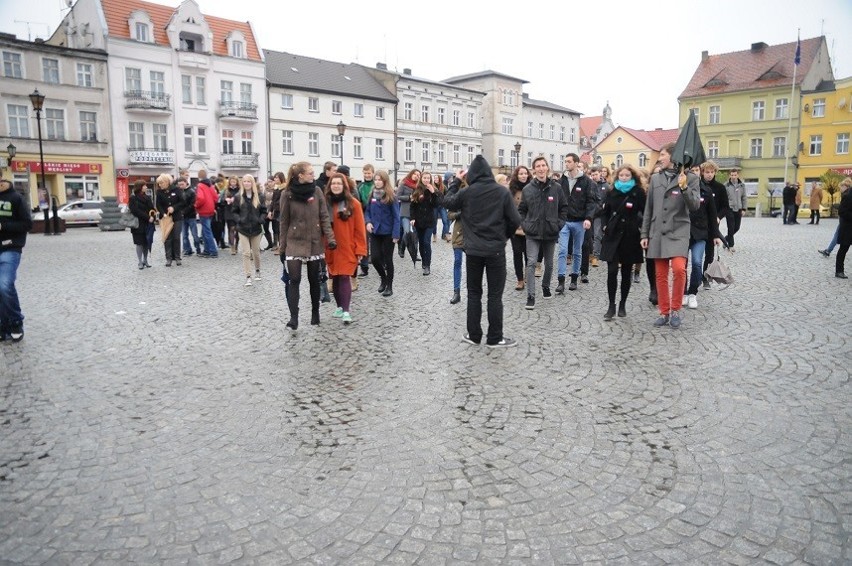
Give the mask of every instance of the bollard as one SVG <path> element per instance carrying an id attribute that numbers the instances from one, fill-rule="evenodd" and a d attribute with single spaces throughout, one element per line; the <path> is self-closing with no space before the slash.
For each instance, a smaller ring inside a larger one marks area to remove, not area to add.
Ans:
<path id="1" fill-rule="evenodd" d="M 761 211 L 761 203 L 756 203 L 755 208 L 755 215 L 754 213 L 755 218 L 759 218 L 762 216 Z"/>

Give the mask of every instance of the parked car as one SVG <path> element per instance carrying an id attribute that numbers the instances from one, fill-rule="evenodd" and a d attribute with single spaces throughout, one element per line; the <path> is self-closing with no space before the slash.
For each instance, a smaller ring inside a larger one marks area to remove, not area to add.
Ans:
<path id="1" fill-rule="evenodd" d="M 58 216 L 65 221 L 66 225 L 97 225 L 101 219 L 103 201 L 95 201 L 77 200 L 68 202 L 57 209 Z"/>

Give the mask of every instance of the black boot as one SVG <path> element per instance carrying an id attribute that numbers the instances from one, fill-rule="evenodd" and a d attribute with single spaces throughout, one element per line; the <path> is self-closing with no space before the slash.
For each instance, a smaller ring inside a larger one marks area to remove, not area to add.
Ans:
<path id="1" fill-rule="evenodd" d="M 619 303 L 617 315 L 619 317 L 626 317 L 626 299 L 622 299 Z"/>
<path id="2" fill-rule="evenodd" d="M 651 305 L 657 306 L 658 304 L 658 297 L 656 289 L 652 289 L 650 293 L 649 294 L 649 298 L 648 300 L 653 304 Z"/>
<path id="3" fill-rule="evenodd" d="M 393 295 L 392 285 L 392 281 L 388 281 L 384 290 L 382 294 L 383 297 L 389 297 Z"/>
<path id="4" fill-rule="evenodd" d="M 404 258 L 405 252 L 405 248 L 402 240 L 401 238 L 398 242 L 398 254 L 400 258 Z"/>
<path id="5" fill-rule="evenodd" d="M 312 304 L 311 325 L 320 325 L 319 304 Z"/>
<path id="6" fill-rule="evenodd" d="M 384 292 L 387 287 L 387 283 L 385 279 L 386 278 L 381 278 L 381 283 L 377 291 L 380 294 Z"/>
<path id="7" fill-rule="evenodd" d="M 461 300 L 460 294 L 460 290 L 458 289 L 454 289 L 453 297 L 451 298 L 450 303 L 451 304 L 456 304 L 460 302 Z"/>
<path id="8" fill-rule="evenodd" d="M 287 285 L 286 290 L 286 294 L 290 315 L 290 319 L 286 326 L 294 331 L 298 329 L 299 303 L 299 298 L 298 287 L 291 285 Z"/>
<path id="9" fill-rule="evenodd" d="M 574 291 L 572 290 L 577 290 L 577 281 L 578 275 L 574 274 L 570 274 L 570 283 L 568 289 Z"/>
<path id="10" fill-rule="evenodd" d="M 604 316 L 604 320 L 607 321 L 611 321 L 613 317 L 614 317 L 616 312 L 615 303 L 611 302 Z"/>
<path id="11" fill-rule="evenodd" d="M 565 276 L 558 276 L 558 284 L 556 288 L 555 289 L 556 294 L 564 294 L 565 288 Z"/>

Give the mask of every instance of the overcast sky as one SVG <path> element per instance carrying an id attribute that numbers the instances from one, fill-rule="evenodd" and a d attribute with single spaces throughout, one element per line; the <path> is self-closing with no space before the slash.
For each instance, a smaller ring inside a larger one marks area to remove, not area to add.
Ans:
<path id="1" fill-rule="evenodd" d="M 615 124 L 644 129 L 678 127 L 677 99 L 697 67 L 703 50 L 715 54 L 748 49 L 753 42 L 763 41 L 771 45 L 795 41 L 798 28 L 803 39 L 826 34 L 836 79 L 852 75 L 852 0 L 717 0 L 640 2 L 604 0 L 581 3 L 554 1 L 491 3 L 450 0 L 431 0 L 421 3 L 363 0 L 270 1 L 266 0 L 197 0 L 203 13 L 252 23 L 262 48 L 342 62 L 357 62 L 371 67 L 381 60 L 391 69 L 411 68 L 413 75 L 434 80 L 490 69 L 526 80 L 525 91 L 532 97 L 564 106 L 588 115 L 599 115 L 609 100 Z M 0 0 L 0 30 L 28 38 L 27 20 L 32 37 L 44 36 L 55 28 L 67 8 L 64 0 Z M 177 6 L 180 0 L 161 0 L 161 4 Z"/>

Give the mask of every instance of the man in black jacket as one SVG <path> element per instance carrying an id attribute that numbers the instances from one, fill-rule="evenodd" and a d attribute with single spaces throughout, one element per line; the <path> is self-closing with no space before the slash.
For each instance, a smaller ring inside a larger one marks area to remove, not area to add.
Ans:
<path id="1" fill-rule="evenodd" d="M 10 181 L 3 178 L 0 182 L 0 341 L 11 340 L 15 342 L 22 340 L 24 335 L 23 323 L 24 317 L 21 311 L 18 295 L 15 286 L 16 273 L 20 264 L 22 249 L 25 245 L 27 234 L 33 225 L 29 209 L 18 192 L 13 189 Z"/>
<path id="2" fill-rule="evenodd" d="M 466 259 L 467 311 L 467 332 L 462 339 L 469 344 L 480 344 L 483 333 L 481 324 L 482 304 L 482 277 L 485 272 L 488 287 L 487 308 L 488 328 L 485 345 L 494 348 L 517 346 L 516 341 L 503 335 L 503 305 L 502 298 L 506 277 L 506 242 L 520 224 L 520 217 L 508 189 L 496 182 L 490 167 L 485 158 L 479 155 L 473 160 L 467 173 L 458 172 L 442 203 L 448 210 L 461 212 L 462 229 Z M 458 190 L 464 177 L 469 184 L 465 189 Z"/>
<path id="3" fill-rule="evenodd" d="M 592 222 L 600 205 L 597 188 L 591 178 L 584 174 L 580 166 L 580 157 L 573 153 L 569 153 L 565 159 L 565 171 L 559 181 L 568 204 L 568 219 L 559 236 L 558 271 L 558 279 L 559 283 L 555 291 L 559 294 L 564 293 L 564 288 L 569 236 L 573 243 L 571 279 L 569 290 L 576 290 L 583 256 L 583 245 L 585 232 L 591 228 Z"/>
<path id="4" fill-rule="evenodd" d="M 181 175 L 175 183 L 176 187 L 183 190 L 184 200 L 182 233 L 183 255 L 188 256 L 193 255 L 193 246 L 195 249 L 195 253 L 201 253 L 201 239 L 198 232 L 197 214 L 195 208 L 196 194 L 196 190 L 189 185 L 188 175 L 184 177 L 184 171 L 182 170 Z M 192 236 L 192 246 L 189 237 Z"/>

